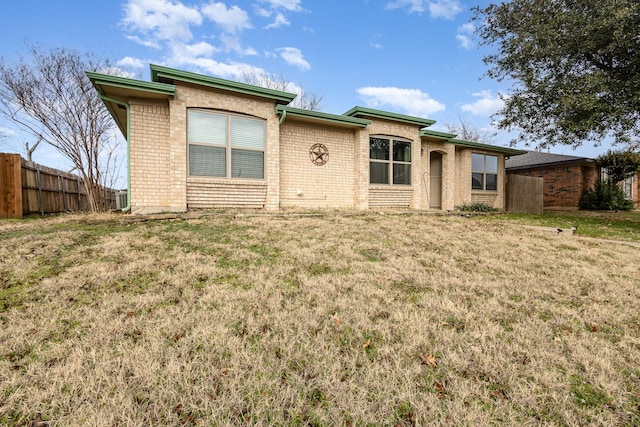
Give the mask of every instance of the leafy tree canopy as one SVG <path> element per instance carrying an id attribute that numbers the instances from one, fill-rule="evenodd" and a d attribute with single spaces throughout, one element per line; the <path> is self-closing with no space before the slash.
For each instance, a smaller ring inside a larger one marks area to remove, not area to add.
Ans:
<path id="1" fill-rule="evenodd" d="M 640 2 L 635 0 L 513 0 L 474 9 L 474 21 L 479 24 L 476 34 L 482 39 L 480 44 L 496 47 L 496 53 L 485 56 L 484 61 L 489 67 L 488 76 L 499 81 L 514 81 L 511 93 L 504 96 L 505 106 L 498 114 L 498 127 L 505 129 L 518 129 L 522 132 L 519 139 L 525 142 L 534 142 L 540 147 L 562 144 L 578 146 L 586 142 L 598 144 L 607 136 L 615 137 L 615 142 L 631 148 L 640 148 L 638 140 L 640 133 Z"/>
<path id="2" fill-rule="evenodd" d="M 620 182 L 634 175 L 638 171 L 640 170 L 640 153 L 630 152 L 613 152 L 609 151 L 606 155 L 603 155 L 597 158 L 602 168 L 606 168 L 608 177 L 611 182 L 616 183 Z"/>

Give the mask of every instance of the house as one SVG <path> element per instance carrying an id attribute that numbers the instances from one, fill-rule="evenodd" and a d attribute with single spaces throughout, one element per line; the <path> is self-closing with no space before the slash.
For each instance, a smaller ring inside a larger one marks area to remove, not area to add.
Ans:
<path id="1" fill-rule="evenodd" d="M 504 209 L 505 181 L 505 156 L 522 153 L 517 150 L 455 139 L 456 135 L 428 130 L 434 120 L 356 106 L 343 114 L 331 114 L 294 108 L 288 105 L 294 98 L 293 94 L 151 64 L 151 82 L 95 73 L 87 73 L 126 139 L 128 147 L 129 195 L 127 210 L 138 214 L 220 208 L 257 208 L 271 210 L 290 207 L 364 209 L 390 207 L 421 209 L 450 210 L 463 203 L 484 202 L 498 209 Z"/>
<path id="2" fill-rule="evenodd" d="M 543 207 L 545 211 L 556 210 L 575 210 L 579 208 L 581 199 L 586 191 L 593 188 L 597 180 L 603 178 L 603 172 L 595 159 L 584 157 L 554 154 L 535 151 L 529 151 L 524 154 L 511 157 L 506 160 L 506 172 L 508 176 L 513 175 L 540 177 L 544 178 L 543 191 Z M 640 207 L 640 173 L 622 183 L 627 198 L 635 201 L 636 207 Z"/>

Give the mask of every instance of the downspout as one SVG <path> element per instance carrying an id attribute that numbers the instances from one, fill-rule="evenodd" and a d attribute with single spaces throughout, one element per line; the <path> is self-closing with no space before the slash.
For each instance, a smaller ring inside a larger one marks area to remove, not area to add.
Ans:
<path id="1" fill-rule="evenodd" d="M 124 213 L 131 209 L 131 188 L 130 157 L 130 140 L 129 142 L 130 134 L 130 107 L 127 103 L 99 94 L 100 98 L 104 101 L 111 102 L 124 107 L 126 110 L 127 120 L 126 138 L 125 138 L 127 145 L 127 205 L 121 209 Z"/>
<path id="2" fill-rule="evenodd" d="M 279 125 L 281 126 L 285 120 L 287 115 L 287 113 L 286 109 L 283 109 L 282 112 L 281 117 L 279 121 Z M 282 209 L 282 201 L 283 200 L 279 199 L 278 204 L 279 209 Z M 277 109 L 276 111 L 276 115 L 278 113 Z"/>

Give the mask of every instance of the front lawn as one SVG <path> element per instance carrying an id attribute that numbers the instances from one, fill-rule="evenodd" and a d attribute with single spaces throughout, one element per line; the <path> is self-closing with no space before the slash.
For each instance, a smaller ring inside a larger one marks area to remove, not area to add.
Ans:
<path id="1" fill-rule="evenodd" d="M 330 213 L 316 216 L 214 216 L 198 219 L 127 223 L 122 216 L 73 216 L 27 221 L 0 221 L 0 425 L 32 426 L 43 420 L 50 426 L 179 425 L 636 425 L 640 424 L 640 312 L 640 249 L 582 237 L 592 220 L 585 216 L 577 235 L 551 233 L 522 227 L 515 216 L 477 217 L 376 214 L 341 215 Z M 551 226 L 571 227 L 576 217 L 561 225 L 557 215 Z M 638 223 L 629 219 L 630 228 L 637 234 Z"/>

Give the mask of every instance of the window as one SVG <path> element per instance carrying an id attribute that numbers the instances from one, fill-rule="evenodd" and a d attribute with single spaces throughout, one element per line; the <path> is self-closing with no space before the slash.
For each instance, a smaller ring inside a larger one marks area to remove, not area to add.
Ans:
<path id="1" fill-rule="evenodd" d="M 378 184 L 411 185 L 411 142 L 402 140 L 391 139 L 382 137 L 370 137 L 370 184 Z"/>
<path id="2" fill-rule="evenodd" d="M 472 153 L 472 189 L 476 190 L 497 191 L 498 164 L 498 157 L 493 155 L 488 155 Z"/>
<path id="3" fill-rule="evenodd" d="M 188 158 L 189 176 L 202 176 L 232 178 L 264 179 L 265 121 L 233 115 L 215 113 L 202 110 L 188 110 L 187 117 Z"/>
<path id="4" fill-rule="evenodd" d="M 624 193 L 625 198 L 629 200 L 633 200 L 634 175 L 628 177 L 622 181 L 617 184 L 620 186 Z M 603 168 L 601 171 L 601 180 L 604 181 L 608 179 L 609 175 L 607 169 Z"/>

